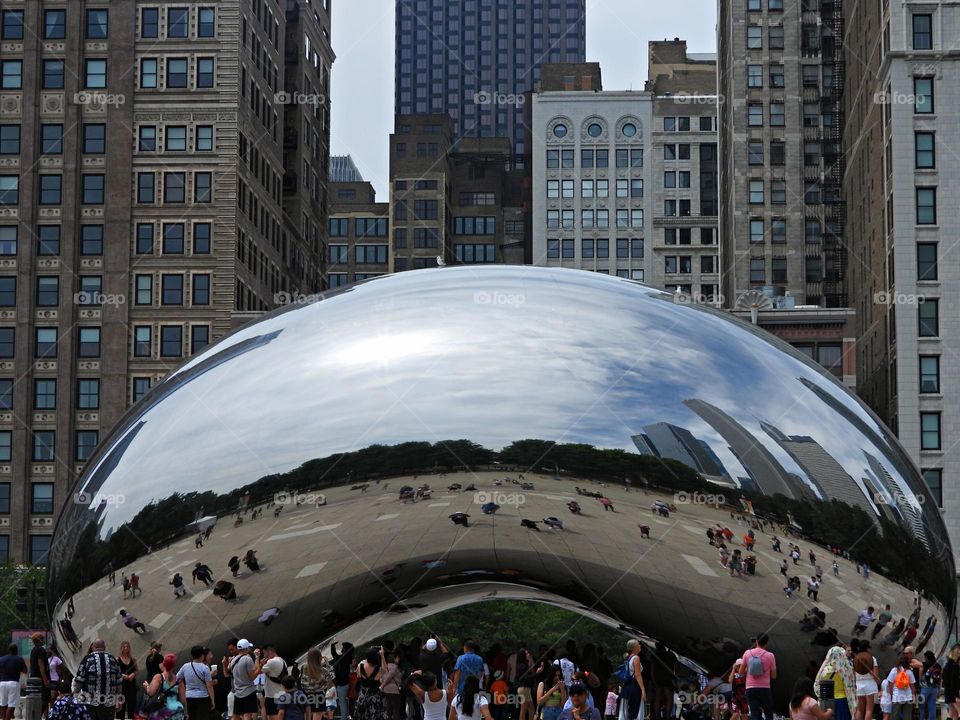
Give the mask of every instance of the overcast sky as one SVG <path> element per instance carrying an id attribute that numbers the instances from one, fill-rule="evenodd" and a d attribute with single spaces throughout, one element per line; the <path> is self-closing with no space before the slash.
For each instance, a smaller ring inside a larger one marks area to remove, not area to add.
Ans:
<path id="1" fill-rule="evenodd" d="M 337 57 L 332 74 L 332 153 L 351 155 L 365 178 L 376 186 L 379 201 L 385 201 L 388 178 L 388 137 L 393 125 L 394 95 L 394 36 L 395 0 L 335 0 L 333 4 L 333 46 Z M 715 52 L 716 0 L 587 0 L 587 60 L 601 62 L 604 89 L 642 89 L 647 70 L 647 43 L 651 40 L 679 37 L 687 40 L 689 52 Z"/>

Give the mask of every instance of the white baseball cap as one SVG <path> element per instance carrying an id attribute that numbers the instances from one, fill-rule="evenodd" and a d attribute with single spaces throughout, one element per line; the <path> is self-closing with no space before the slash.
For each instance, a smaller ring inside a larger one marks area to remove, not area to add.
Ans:
<path id="1" fill-rule="evenodd" d="M 427 640 L 425 644 L 425 648 L 429 651 L 434 651 L 437 647 L 437 641 L 432 638 Z"/>
<path id="2" fill-rule="evenodd" d="M 247 639 L 242 639 L 237 642 L 237 648 L 242 650 L 251 649 L 255 646 Z"/>

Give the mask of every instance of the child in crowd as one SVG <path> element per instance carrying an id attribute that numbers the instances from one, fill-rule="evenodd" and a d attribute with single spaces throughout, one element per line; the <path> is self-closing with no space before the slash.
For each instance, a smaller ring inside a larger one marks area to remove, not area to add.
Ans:
<path id="1" fill-rule="evenodd" d="M 882 720 L 890 720 L 890 716 L 892 712 L 892 695 L 888 692 L 889 680 L 885 678 L 881 683 L 880 696 L 880 705 L 882 713 Z"/>
<path id="2" fill-rule="evenodd" d="M 617 710 L 618 700 L 619 700 L 617 691 L 620 684 L 615 676 L 608 679 L 608 692 L 606 697 L 604 713 L 605 720 L 616 720 L 618 715 Z"/>

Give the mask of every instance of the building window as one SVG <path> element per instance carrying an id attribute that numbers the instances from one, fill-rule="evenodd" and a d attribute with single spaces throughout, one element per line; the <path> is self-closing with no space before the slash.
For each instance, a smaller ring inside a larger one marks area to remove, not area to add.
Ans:
<path id="1" fill-rule="evenodd" d="M 44 31 L 43 38 L 47 40 L 65 39 L 65 10 L 46 10 L 44 13 Z"/>
<path id="2" fill-rule="evenodd" d="M 920 384 L 920 393 L 929 394 L 935 394 L 940 393 L 940 357 L 935 355 L 926 356 L 920 355 L 919 360 Z"/>
<path id="3" fill-rule="evenodd" d="M 143 204 L 151 204 L 155 202 L 155 174 L 152 172 L 141 172 L 137 174 L 137 202 Z"/>
<path id="4" fill-rule="evenodd" d="M 787 243 L 787 221 L 783 218 L 773 218 L 771 221 L 771 243 Z"/>
<path id="5" fill-rule="evenodd" d="M 160 353 L 161 357 L 180 357 L 183 353 L 182 345 L 183 339 L 183 330 L 181 326 L 160 326 Z"/>
<path id="6" fill-rule="evenodd" d="M 914 79 L 914 112 L 917 114 L 931 114 L 935 112 L 934 78 L 928 77 L 918 77 Z"/>
<path id="7" fill-rule="evenodd" d="M 138 401 L 150 390 L 151 379 L 148 377 L 135 377 L 132 381 L 132 402 L 136 403 Z"/>
<path id="8" fill-rule="evenodd" d="M 197 37 L 202 38 L 215 38 L 216 16 L 215 7 L 200 7 L 197 12 Z"/>
<path id="9" fill-rule="evenodd" d="M 941 450 L 941 414 L 938 412 L 925 412 L 920 414 L 921 428 L 921 450 Z"/>
<path id="10" fill-rule="evenodd" d="M 82 225 L 80 233 L 80 255 L 95 256 L 102 255 L 103 249 L 103 225 Z"/>
<path id="11" fill-rule="evenodd" d="M 51 430 L 38 430 L 32 432 L 32 452 L 31 457 L 34 462 L 49 462 L 54 460 L 55 454 L 55 433 Z"/>
<path id="12" fill-rule="evenodd" d="M 935 134 L 930 132 L 917 132 L 915 135 L 915 167 L 918 169 L 928 169 L 935 168 Z"/>
<path id="13" fill-rule="evenodd" d="M 88 205 L 102 205 L 104 202 L 104 182 L 105 176 L 101 174 L 82 174 L 82 203 Z"/>
<path id="14" fill-rule="evenodd" d="M 57 256 L 60 252 L 60 225 L 42 225 L 38 227 L 38 239 L 37 254 L 41 256 Z"/>
<path id="15" fill-rule="evenodd" d="M 762 127 L 764 122 L 763 103 L 748 103 L 748 126 L 753 127 Z"/>
<path id="16" fill-rule="evenodd" d="M 163 274 L 161 277 L 161 304 L 178 306 L 183 304 L 183 275 L 177 274 Z"/>
<path id="17" fill-rule="evenodd" d="M 750 204 L 762 204 L 765 202 L 764 195 L 764 181 L 761 179 L 749 179 L 749 200 Z"/>
<path id="18" fill-rule="evenodd" d="M 922 474 L 928 488 L 936 503 L 938 508 L 942 508 L 943 504 L 942 495 L 942 469 L 937 468 L 933 469 L 923 469 Z"/>
<path id="19" fill-rule="evenodd" d="M 912 19 L 912 38 L 914 50 L 928 50 L 933 49 L 933 16 L 930 14 L 913 14 Z"/>
<path id="20" fill-rule="evenodd" d="M 99 123 L 86 123 L 83 127 L 83 152 L 87 154 L 105 154 L 105 124 Z"/>
<path id="21" fill-rule="evenodd" d="M 164 203 L 175 203 L 179 204 L 185 202 L 185 173 L 181 172 L 164 172 Z"/>
<path id="22" fill-rule="evenodd" d="M 30 563 L 34 565 L 42 566 L 46 565 L 49 553 L 51 539 L 51 535 L 30 535 Z"/>
<path id="23" fill-rule="evenodd" d="M 921 281 L 926 280 L 938 280 L 938 274 L 937 259 L 938 243 L 917 243 L 917 279 Z"/>
<path id="24" fill-rule="evenodd" d="M 919 329 L 919 337 L 937 337 L 939 333 L 938 307 L 939 303 L 937 299 L 926 298 L 924 302 L 918 305 Z"/>
<path id="25" fill-rule="evenodd" d="M 155 152 L 157 147 L 157 135 L 156 126 L 147 126 L 146 125 L 138 127 L 138 152 Z"/>
<path id="26" fill-rule="evenodd" d="M 787 284 L 787 258 L 775 258 L 772 259 L 772 282 L 776 284 Z"/>
<path id="27" fill-rule="evenodd" d="M 18 60 L 2 60 L 0 63 L 0 86 L 3 89 L 21 89 L 22 85 L 22 61 Z"/>
<path id="28" fill-rule="evenodd" d="M 763 283 L 766 281 L 765 266 L 765 262 L 763 258 L 750 258 L 750 283 Z"/>
<path id="29" fill-rule="evenodd" d="M 85 62 L 84 87 L 88 89 L 105 89 L 107 86 L 107 59 L 87 59 Z"/>
<path id="30" fill-rule="evenodd" d="M 784 27 L 781 25 L 771 25 L 768 29 L 768 36 L 769 48 L 772 50 L 783 50 L 785 45 L 785 40 Z"/>
<path id="31" fill-rule="evenodd" d="M 196 127 L 196 131 L 195 148 L 197 152 L 210 152 L 214 150 L 214 127 L 211 125 L 201 125 Z"/>
<path id="32" fill-rule="evenodd" d="M 0 205 L 17 205 L 19 202 L 19 177 L 15 175 L 0 175 Z"/>
<path id="33" fill-rule="evenodd" d="M 0 125 L 0 155 L 19 155 L 20 151 L 20 124 L 10 124 L 8 125 Z"/>
<path id="34" fill-rule="evenodd" d="M 62 197 L 62 175 L 40 175 L 40 198 L 39 200 L 41 205 L 60 205 Z"/>
<path id="35" fill-rule="evenodd" d="M 167 9 L 167 38 L 184 38 L 188 37 L 189 20 L 189 8 L 181 7 L 176 7 Z"/>
<path id="36" fill-rule="evenodd" d="M 154 225 L 151 223 L 138 223 L 136 227 L 136 254 L 153 254 L 154 230 Z"/>
<path id="37" fill-rule="evenodd" d="M 928 187 L 918 187 L 916 190 L 916 225 L 937 225 L 937 215 L 936 188 Z"/>
<path id="38" fill-rule="evenodd" d="M 170 152 L 185 152 L 187 149 L 187 130 L 186 126 L 167 126 L 164 131 L 164 150 Z"/>
<path id="39" fill-rule="evenodd" d="M 166 65 L 166 88 L 188 88 L 188 62 L 187 58 L 168 58 Z"/>
<path id="40" fill-rule="evenodd" d="M 106 39 L 108 36 L 108 10 L 104 9 L 91 9 L 86 11 L 86 39 Z"/>
<path id="41" fill-rule="evenodd" d="M 748 142 L 748 165 L 764 165 L 764 145 L 763 141 L 753 140 Z"/>
<path id="42" fill-rule="evenodd" d="M 747 88 L 763 88 L 763 65 L 759 64 L 751 64 L 747 66 Z"/>
<path id="43" fill-rule="evenodd" d="M 210 305 L 210 274 L 194 274 L 192 277 L 192 305 L 199 306 Z M 386 262 L 386 256 L 383 261 Z"/>
<path id="44" fill-rule="evenodd" d="M 199 203 L 208 203 L 212 202 L 212 192 L 213 174 L 210 172 L 197 172 L 194 176 L 194 202 Z"/>
<path id="45" fill-rule="evenodd" d="M 75 460 L 79 462 L 86 462 L 92 455 L 99 441 L 99 433 L 95 430 L 78 430 L 76 433 L 76 447 Z"/>
<path id="46" fill-rule="evenodd" d="M 211 250 L 211 223 L 194 223 L 193 228 L 193 254 L 210 254 Z"/>
<path id="47" fill-rule="evenodd" d="M 771 180 L 771 204 L 786 204 L 787 194 L 787 189 L 786 182 L 782 180 Z"/>
<path id="48" fill-rule="evenodd" d="M 183 254 L 185 251 L 185 227 L 183 223 L 165 223 L 163 226 L 163 241 L 162 250 L 164 254 Z"/>
<path id="49" fill-rule="evenodd" d="M 159 72 L 158 68 L 159 62 L 156 58 L 142 58 L 140 61 L 140 68 L 139 85 L 141 89 L 154 89 L 158 87 L 158 78 Z"/>
<path id="50" fill-rule="evenodd" d="M 202 57 L 197 59 L 196 82 L 196 87 L 204 89 L 213 88 L 215 84 L 215 59 L 211 57 Z"/>
<path id="51" fill-rule="evenodd" d="M 761 244 L 764 242 L 765 232 L 764 220 L 759 218 L 754 218 L 750 220 L 750 242 L 754 244 Z"/>
<path id="52" fill-rule="evenodd" d="M 36 305 L 42 307 L 57 307 L 59 304 L 59 277 L 55 276 L 37 276 L 36 293 Z"/>
<path id="53" fill-rule="evenodd" d="M 153 276 L 148 274 L 139 274 L 135 276 L 135 297 L 134 304 L 140 306 L 147 306 L 152 304 Z"/>
<path id="54" fill-rule="evenodd" d="M 18 226 L 13 225 L 7 226 L 0 226 L 0 256 L 16 256 L 18 249 Z"/>
<path id="55" fill-rule="evenodd" d="M 356 264 L 384 264 L 388 262 L 388 245 L 357 245 L 355 248 Z"/>
<path id="56" fill-rule="evenodd" d="M 151 357 L 152 351 L 152 330 L 150 326 L 134 326 L 134 357 L 146 358 Z"/>
<path id="57" fill-rule="evenodd" d="M 2 39 L 13 41 L 22 40 L 24 31 L 23 19 L 24 15 L 22 10 L 3 10 L 2 16 Z"/>
<path id="58" fill-rule="evenodd" d="M 83 358 L 96 358 L 100 357 L 100 352 L 101 330 L 99 327 L 81 327 L 78 331 L 79 336 L 78 357 Z"/>
<path id="59" fill-rule="evenodd" d="M 14 276 L 0 276 L 0 307 L 16 307 L 16 298 L 17 278 Z M 9 357 L 5 355 L 2 357 Z M 5 327 L 3 330 L 6 331 Z"/>
<path id="60" fill-rule="evenodd" d="M 747 28 L 747 43 L 746 45 L 748 50 L 758 49 L 762 49 L 763 45 L 763 30 L 762 26 L 754 25 L 749 25 Z"/>
<path id="61" fill-rule="evenodd" d="M 193 325 L 191 328 L 191 354 L 197 354 L 209 345 L 210 341 L 209 334 L 211 329 L 206 325 Z"/>
<path id="62" fill-rule="evenodd" d="M 59 59 L 49 59 L 43 61 L 43 69 L 41 87 L 45 90 L 64 89 L 64 61 Z"/>
<path id="63" fill-rule="evenodd" d="M 140 38 L 159 38 L 159 8 L 152 7 L 141 9 L 141 15 Z"/>
<path id="64" fill-rule="evenodd" d="M 45 483 L 35 482 L 31 484 L 31 514 L 38 515 L 52 515 L 54 511 L 54 483 Z"/>
<path id="65" fill-rule="evenodd" d="M 770 64 L 770 88 L 784 88 L 785 86 L 784 66 L 781 64 Z"/>
<path id="66" fill-rule="evenodd" d="M 12 458 L 12 432 L 8 430 L 6 431 L 0 431 L 0 461 L 9 462 Z M 2 483 L 0 486 L 0 513 L 9 514 L 9 483 Z"/>
<path id="67" fill-rule="evenodd" d="M 770 113 L 770 127 L 781 127 L 785 126 L 785 104 L 781 102 L 771 102 L 769 111 Z"/>
<path id="68" fill-rule="evenodd" d="M 63 124 L 41 124 L 41 153 L 47 155 L 58 155 L 62 154 L 62 142 Z"/>
<path id="69" fill-rule="evenodd" d="M 100 380 L 95 378 L 84 379 L 82 378 L 77 380 L 77 405 L 78 409 L 91 410 L 99 409 L 100 403 Z"/>
<path id="70" fill-rule="evenodd" d="M 56 409 L 56 379 L 48 378 L 36 379 L 34 382 L 34 401 L 33 405 L 34 409 L 39 411 Z"/>
<path id="71" fill-rule="evenodd" d="M 0 379 L 0 410 L 13 410 L 13 393 L 14 381 L 11 379 Z"/>

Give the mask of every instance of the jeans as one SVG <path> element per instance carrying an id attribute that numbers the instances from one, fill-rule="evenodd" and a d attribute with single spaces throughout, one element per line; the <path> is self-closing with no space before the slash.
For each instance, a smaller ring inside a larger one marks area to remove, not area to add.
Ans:
<path id="1" fill-rule="evenodd" d="M 922 687 L 920 693 L 920 699 L 919 710 L 920 720 L 934 720 L 936 713 L 936 702 L 939 688 L 933 687 Z"/>
<path id="2" fill-rule="evenodd" d="M 746 688 L 746 694 L 749 710 L 749 720 L 774 720 L 772 692 L 770 688 Z"/>
<path id="3" fill-rule="evenodd" d="M 562 708 L 558 706 L 543 707 L 542 720 L 557 720 L 561 712 Z"/>
<path id="4" fill-rule="evenodd" d="M 336 687 L 337 698 L 338 702 L 337 705 L 338 709 L 337 720 L 347 720 L 349 716 L 349 702 L 348 698 L 349 684 Z"/>

